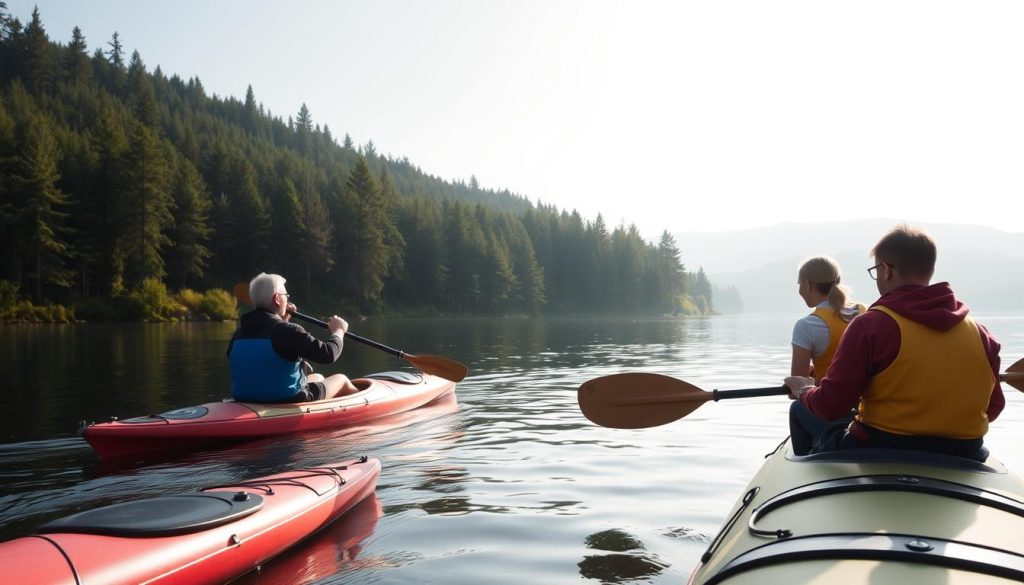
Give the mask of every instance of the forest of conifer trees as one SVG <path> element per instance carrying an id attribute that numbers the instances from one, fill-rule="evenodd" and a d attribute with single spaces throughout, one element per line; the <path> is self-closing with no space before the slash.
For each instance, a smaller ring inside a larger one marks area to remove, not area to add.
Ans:
<path id="1" fill-rule="evenodd" d="M 159 66 L 150 71 L 138 51 L 128 55 L 119 34 L 91 46 L 77 26 L 63 42 L 50 39 L 37 9 L 25 25 L 0 5 L 0 274 L 0 297 L 15 296 L 35 303 L 84 307 L 158 285 L 171 291 L 227 288 L 262 271 L 282 273 L 304 299 L 319 298 L 365 313 L 479 315 L 621 312 L 704 314 L 712 311 L 712 286 L 702 270 L 686 272 L 674 239 L 666 230 L 655 244 L 644 240 L 635 226 L 608 227 L 600 215 L 593 220 L 504 191 L 481 189 L 476 179 L 451 182 L 429 175 L 407 160 L 378 153 L 371 140 L 361 146 L 316 122 L 306 105 L 286 119 L 265 109 L 249 87 L 243 100 L 207 94 L 199 79 L 165 75 Z"/>

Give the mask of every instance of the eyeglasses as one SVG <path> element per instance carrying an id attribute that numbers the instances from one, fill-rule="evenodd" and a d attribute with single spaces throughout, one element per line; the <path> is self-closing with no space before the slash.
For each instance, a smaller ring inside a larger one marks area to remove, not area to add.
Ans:
<path id="1" fill-rule="evenodd" d="M 893 264 L 886 262 L 882 262 L 867 269 L 868 274 L 873 280 L 877 280 L 877 269 L 883 265 L 887 265 L 891 268 L 895 268 Z"/>
<path id="2" fill-rule="evenodd" d="M 275 293 L 276 295 L 281 296 L 286 298 L 290 297 L 290 294 L 288 293 Z"/>

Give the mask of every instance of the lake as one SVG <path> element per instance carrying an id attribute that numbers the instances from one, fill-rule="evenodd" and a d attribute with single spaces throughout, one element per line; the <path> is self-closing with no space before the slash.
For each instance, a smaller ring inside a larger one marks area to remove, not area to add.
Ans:
<path id="1" fill-rule="evenodd" d="M 787 372 L 793 315 L 731 316 L 656 320 L 615 318 L 366 320 L 353 323 L 351 331 L 412 353 L 443 355 L 469 365 L 471 375 L 459 385 L 455 399 L 352 428 L 246 443 L 233 448 L 117 466 L 100 461 L 76 433 L 79 422 L 149 414 L 226 397 L 230 384 L 224 353 L 234 323 L 0 326 L 0 539 L 23 537 L 44 521 L 103 504 L 189 490 L 364 454 L 382 459 L 383 469 L 376 494 L 330 527 L 239 581 L 246 584 L 290 583 L 681 583 L 764 456 L 787 435 L 787 398 L 775 397 L 707 403 L 684 419 L 658 428 L 630 431 L 593 426 L 577 410 L 576 389 L 589 378 L 623 371 L 652 372 L 678 377 L 706 390 L 777 386 Z M 1011 468 L 1024 473 L 1024 396 L 1005 384 L 1008 406 L 992 425 L 986 444 Z M 1003 342 L 1003 368 L 1024 356 L 1024 314 L 976 315 Z M 349 341 L 340 362 L 327 370 L 356 375 L 403 367 L 404 362 Z"/>

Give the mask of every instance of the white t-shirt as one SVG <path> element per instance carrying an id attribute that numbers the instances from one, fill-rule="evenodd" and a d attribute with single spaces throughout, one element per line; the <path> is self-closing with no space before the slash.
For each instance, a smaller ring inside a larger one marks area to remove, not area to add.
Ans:
<path id="1" fill-rule="evenodd" d="M 810 350 L 813 357 L 818 357 L 824 353 L 828 347 L 829 341 L 829 332 L 828 327 L 822 319 L 813 314 L 809 314 L 796 322 L 793 329 L 792 344 L 799 347 Z M 846 307 L 841 311 L 852 316 L 857 314 L 857 307 Z M 832 308 L 827 300 L 819 304 L 814 308 Z"/>

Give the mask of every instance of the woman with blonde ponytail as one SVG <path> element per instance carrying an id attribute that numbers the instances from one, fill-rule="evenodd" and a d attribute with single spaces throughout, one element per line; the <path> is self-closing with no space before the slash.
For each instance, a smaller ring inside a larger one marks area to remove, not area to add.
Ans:
<path id="1" fill-rule="evenodd" d="M 840 284 L 841 274 L 838 264 L 831 257 L 819 256 L 804 261 L 798 270 L 798 292 L 808 308 L 813 308 L 813 312 L 797 321 L 793 330 L 791 376 L 811 376 L 818 380 L 824 377 L 832 360 L 841 337 L 850 321 L 866 309 L 863 305 L 850 302 L 848 289 Z"/>

